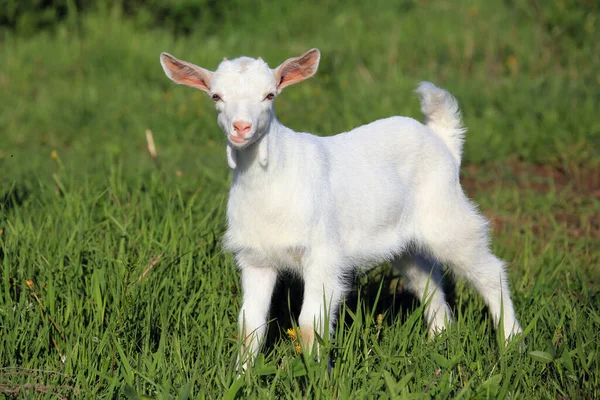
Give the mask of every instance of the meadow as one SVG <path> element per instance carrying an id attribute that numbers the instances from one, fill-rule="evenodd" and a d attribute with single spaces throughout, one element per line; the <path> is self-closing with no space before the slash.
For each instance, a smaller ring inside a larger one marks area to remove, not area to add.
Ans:
<path id="1" fill-rule="evenodd" d="M 191 20 L 156 20 L 148 7 L 134 13 L 118 3 L 78 11 L 73 0 L 67 14 L 48 28 L 28 30 L 14 26 L 0 30 L 0 398 L 341 398 L 600 399 L 600 48 L 600 7 L 593 1 L 502 1 L 469 0 L 455 3 L 441 0 L 280 2 L 238 1 L 228 8 L 211 1 L 197 2 L 204 11 Z M 316 77 L 286 90 L 274 103 L 279 120 L 296 130 L 331 135 L 394 114 L 422 119 L 414 89 L 424 79 L 448 89 L 459 100 L 468 129 L 461 175 L 464 189 L 490 220 L 494 252 L 507 262 L 515 309 L 526 332 L 506 347 L 494 329 L 482 300 L 465 282 L 447 277 L 455 323 L 441 336 L 430 342 L 420 305 L 403 290 L 403 283 L 385 264 L 355 279 L 334 338 L 324 338 L 320 361 L 296 352 L 293 340 L 286 334 L 298 313 L 299 282 L 283 279 L 273 303 L 267 343 L 252 369 L 239 375 L 234 367 L 238 352 L 237 315 L 242 300 L 234 260 L 221 247 L 230 174 L 225 157 L 225 138 L 217 125 L 213 102 L 199 91 L 175 85 L 165 77 L 158 60 L 161 50 L 213 70 L 223 57 L 262 56 L 272 67 L 315 46 L 323 52 Z M 146 131 L 151 130 L 158 155 L 149 156 Z"/>

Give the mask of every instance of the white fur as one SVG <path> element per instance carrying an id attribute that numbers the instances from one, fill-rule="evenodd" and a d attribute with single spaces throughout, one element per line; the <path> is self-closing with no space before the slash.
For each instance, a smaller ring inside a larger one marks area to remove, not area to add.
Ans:
<path id="1" fill-rule="evenodd" d="M 265 97 L 269 93 L 279 94 L 283 87 L 307 78 L 316 72 L 320 55 L 315 48 L 302 56 L 288 60 L 273 71 L 264 61 L 244 57 L 222 62 L 214 73 L 197 67 L 202 82 L 190 85 L 220 96 L 217 102 L 218 122 L 228 138 L 228 164 L 234 170 L 227 211 L 228 227 L 225 239 L 225 247 L 233 252 L 242 274 L 243 304 L 240 314 L 240 327 L 248 354 L 255 355 L 264 336 L 272 293 L 280 270 L 289 269 L 303 277 L 305 284 L 304 301 L 298 322 L 306 345 L 313 346 L 313 330 L 322 335 L 325 329 L 333 329 L 337 309 L 350 285 L 347 278 L 353 270 L 363 270 L 389 259 L 405 275 L 409 289 L 423 301 L 427 301 L 426 316 L 432 335 L 442 329 L 451 317 L 441 285 L 440 263 L 447 265 L 455 274 L 468 280 L 486 301 L 497 327 L 503 312 L 503 331 L 506 339 L 522 331 L 512 306 L 504 264 L 489 251 L 487 222 L 464 194 L 459 183 L 459 168 L 464 133 L 456 100 L 446 91 L 428 83 L 422 83 L 416 91 L 420 95 L 426 125 L 408 117 L 390 117 L 328 138 L 293 131 L 280 123 L 274 115 L 273 102 Z M 240 144 L 232 124 L 236 121 L 249 121 L 253 127 L 245 142 Z M 174 57 L 163 54 L 161 61 L 168 72 L 168 62 L 179 62 Z M 330 314 L 329 327 L 324 327 L 324 309 Z M 207 90 L 203 86 L 207 72 L 211 74 Z"/>

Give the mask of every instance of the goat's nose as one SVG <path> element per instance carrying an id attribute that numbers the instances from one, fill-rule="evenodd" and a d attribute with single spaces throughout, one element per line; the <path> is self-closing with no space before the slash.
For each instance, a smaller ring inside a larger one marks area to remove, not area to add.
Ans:
<path id="1" fill-rule="evenodd" d="M 252 125 L 250 122 L 242 121 L 237 121 L 233 123 L 234 130 L 237 132 L 240 137 L 245 138 L 247 134 L 251 132 Z"/>

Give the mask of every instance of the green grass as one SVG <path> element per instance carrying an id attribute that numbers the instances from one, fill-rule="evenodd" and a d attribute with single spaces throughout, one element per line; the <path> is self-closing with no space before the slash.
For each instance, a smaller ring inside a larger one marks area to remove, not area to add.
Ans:
<path id="1" fill-rule="evenodd" d="M 395 5 L 378 0 L 366 3 L 326 1 L 296 8 L 293 2 L 241 9 L 221 25 L 200 26 L 188 36 L 175 36 L 159 27 L 148 29 L 114 11 L 87 13 L 60 23 L 56 30 L 27 37 L 5 32 L 0 50 L 0 353 L 0 395 L 31 398 L 144 398 L 232 398 L 236 396 L 254 398 L 600 398 L 600 122 L 597 116 L 600 97 L 600 24 L 595 7 L 587 15 L 554 2 L 538 11 L 528 2 L 467 1 L 451 9 L 442 1 L 402 1 Z M 322 67 L 314 79 L 287 90 L 276 102 L 279 119 L 294 129 L 330 135 L 388 115 L 421 117 L 414 89 L 420 80 L 430 80 L 450 90 L 460 101 L 468 128 L 463 175 L 464 188 L 493 222 L 494 252 L 507 261 L 515 308 L 527 334 L 504 349 L 480 298 L 461 281 L 455 283 L 452 306 L 457 321 L 440 338 L 429 342 L 420 307 L 404 292 L 385 264 L 358 280 L 342 312 L 335 339 L 325 341 L 321 360 L 330 352 L 335 360 L 330 374 L 326 363 L 297 355 L 285 331 L 292 326 L 287 305 L 298 301 L 293 285 L 278 291 L 269 340 L 255 367 L 239 377 L 234 369 L 238 348 L 236 317 L 242 300 L 233 258 L 221 249 L 229 175 L 222 137 L 210 99 L 199 92 L 173 85 L 164 75 L 157 59 L 162 50 L 213 70 L 223 56 L 261 56 L 274 65 L 313 46 L 322 49 Z M 151 128 L 158 149 L 158 166 L 147 155 L 144 131 Z"/>

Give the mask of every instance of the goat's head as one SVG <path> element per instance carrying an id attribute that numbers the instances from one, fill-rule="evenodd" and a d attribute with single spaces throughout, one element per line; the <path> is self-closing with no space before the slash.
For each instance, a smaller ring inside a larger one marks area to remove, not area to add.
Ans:
<path id="1" fill-rule="evenodd" d="M 232 147 L 242 149 L 259 139 L 268 129 L 273 116 L 273 99 L 287 86 L 305 80 L 316 73 L 320 58 L 319 49 L 313 49 L 300 56 L 288 59 L 275 69 L 271 69 L 261 58 L 256 59 L 243 57 L 232 60 L 223 59 L 215 72 L 210 71 L 185 61 L 180 60 L 167 53 L 161 53 L 160 60 L 166 75 L 175 82 L 202 90 L 211 96 L 215 102 L 218 113 L 218 122 Z"/>

